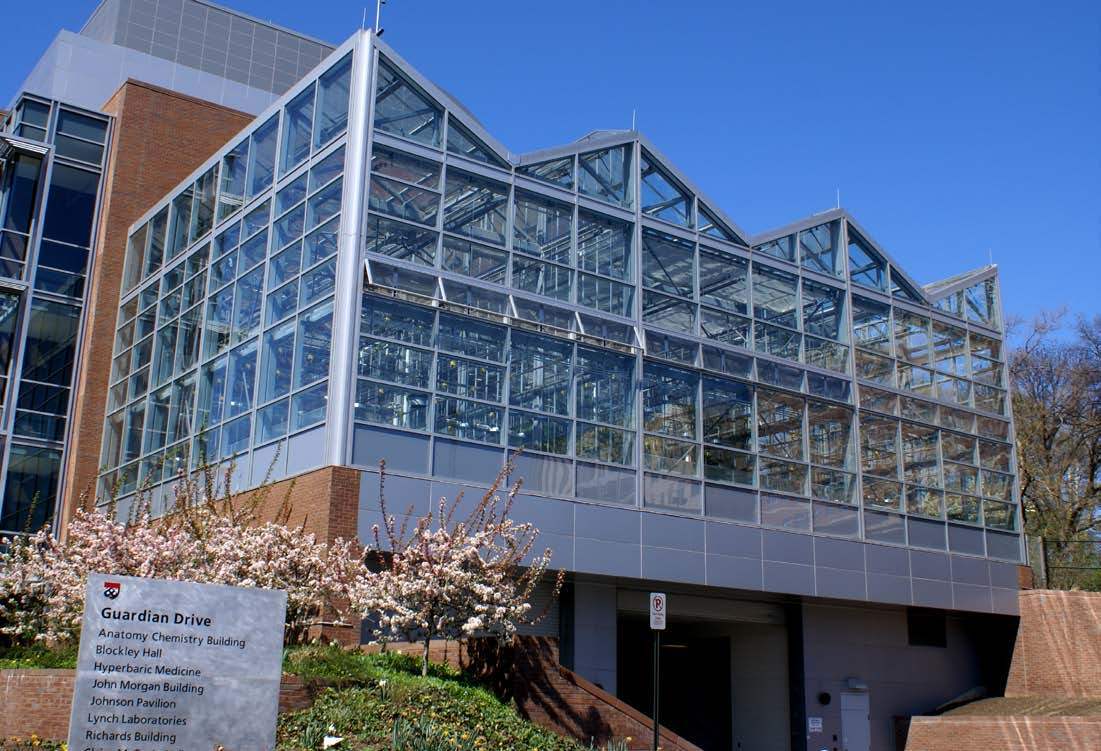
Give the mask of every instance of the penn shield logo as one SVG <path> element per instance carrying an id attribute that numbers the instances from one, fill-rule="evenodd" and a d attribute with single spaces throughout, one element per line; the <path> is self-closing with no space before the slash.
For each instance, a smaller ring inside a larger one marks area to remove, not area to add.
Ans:
<path id="1" fill-rule="evenodd" d="M 104 583 L 104 587 L 103 596 L 111 600 L 117 599 L 121 591 L 121 584 L 117 582 L 111 582 L 109 581 Z"/>

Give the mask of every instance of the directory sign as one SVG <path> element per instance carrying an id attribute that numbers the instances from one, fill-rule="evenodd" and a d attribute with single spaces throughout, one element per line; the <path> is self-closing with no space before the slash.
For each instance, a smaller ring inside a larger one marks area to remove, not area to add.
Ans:
<path id="1" fill-rule="evenodd" d="M 68 741 L 71 751 L 209 751 L 220 746 L 233 751 L 269 751 L 274 748 L 287 593 L 281 591 L 93 574 L 88 578 Z"/>

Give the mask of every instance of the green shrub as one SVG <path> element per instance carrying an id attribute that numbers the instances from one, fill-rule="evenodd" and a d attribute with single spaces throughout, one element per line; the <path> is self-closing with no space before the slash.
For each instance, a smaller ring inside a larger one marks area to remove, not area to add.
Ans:
<path id="1" fill-rule="evenodd" d="M 77 648 L 75 644 L 63 648 L 51 649 L 41 645 L 21 646 L 13 646 L 0 648 L 0 669 L 71 669 L 76 667 L 77 655 Z"/>

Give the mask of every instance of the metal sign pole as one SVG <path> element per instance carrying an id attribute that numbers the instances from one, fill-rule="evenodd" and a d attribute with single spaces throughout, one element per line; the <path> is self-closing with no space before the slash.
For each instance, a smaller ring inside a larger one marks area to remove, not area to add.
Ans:
<path id="1" fill-rule="evenodd" d="M 659 745 L 659 728 L 660 698 L 660 641 L 661 631 L 655 629 L 653 632 L 653 738 L 652 751 L 658 751 Z"/>
<path id="2" fill-rule="evenodd" d="M 660 640 L 661 632 L 666 626 L 667 600 L 665 594 L 652 592 L 649 599 L 650 628 L 653 634 L 653 732 L 652 751 L 658 751 L 659 746 L 660 708 Z"/>

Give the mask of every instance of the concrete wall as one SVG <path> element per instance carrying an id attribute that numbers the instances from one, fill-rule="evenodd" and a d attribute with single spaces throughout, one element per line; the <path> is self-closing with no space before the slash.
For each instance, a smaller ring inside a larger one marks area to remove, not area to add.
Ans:
<path id="1" fill-rule="evenodd" d="M 731 641 L 731 659 L 734 738 L 735 748 L 744 751 L 788 751 L 790 747 L 787 635 L 784 627 L 772 625 L 744 623 L 735 625 Z"/>
<path id="2" fill-rule="evenodd" d="M 610 694 L 616 695 L 617 647 L 617 591 L 615 585 L 594 582 L 579 578 L 574 584 L 574 672 L 602 688 Z"/>
<path id="3" fill-rule="evenodd" d="M 982 685 L 984 677 L 979 645 L 973 632 L 962 618 L 949 616 L 947 620 L 947 648 L 909 646 L 906 610 L 804 603 L 803 609 L 806 716 L 823 718 L 823 733 L 808 735 L 807 751 L 840 748 L 841 724 L 840 695 L 850 677 L 866 685 L 869 694 L 872 751 L 894 751 L 894 717 L 924 713 L 971 688 Z M 821 691 L 831 694 L 831 702 L 824 707 L 817 699 Z"/>

